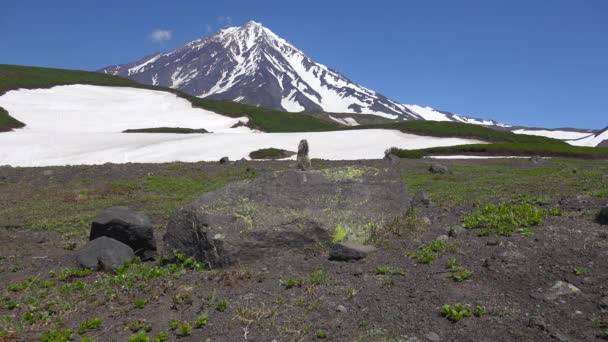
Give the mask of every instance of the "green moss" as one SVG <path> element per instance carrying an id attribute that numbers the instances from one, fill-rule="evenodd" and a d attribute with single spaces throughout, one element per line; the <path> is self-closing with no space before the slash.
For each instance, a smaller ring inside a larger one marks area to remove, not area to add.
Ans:
<path id="1" fill-rule="evenodd" d="M 326 178 L 333 181 L 337 181 L 350 180 L 358 178 L 362 176 L 369 171 L 365 168 L 358 167 L 352 166 L 346 166 L 342 167 L 334 168 L 330 168 L 319 170 L 313 171 L 322 174 Z"/>
<path id="2" fill-rule="evenodd" d="M 343 241 L 346 238 L 347 234 L 347 230 L 340 224 L 338 224 L 335 228 L 332 237 L 332 241 L 335 243 Z"/>

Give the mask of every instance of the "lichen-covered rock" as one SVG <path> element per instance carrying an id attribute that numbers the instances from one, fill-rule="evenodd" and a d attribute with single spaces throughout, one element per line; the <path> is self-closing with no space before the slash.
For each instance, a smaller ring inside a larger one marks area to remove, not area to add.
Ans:
<path id="1" fill-rule="evenodd" d="M 126 207 L 112 207 L 98 211 L 91 227 L 90 240 L 105 236 L 115 239 L 131 247 L 142 260 L 150 260 L 155 258 L 157 248 L 152 225 L 146 214 L 133 211 Z"/>
<path id="2" fill-rule="evenodd" d="M 406 190 L 398 176 L 371 167 L 346 167 L 300 172 L 293 170 L 272 173 L 255 178 L 232 183 L 221 189 L 205 194 L 192 204 L 175 211 L 167 227 L 164 243 L 167 251 L 178 250 L 186 255 L 195 257 L 197 261 L 206 263 L 213 268 L 275 255 L 281 251 L 301 248 L 311 244 L 322 243 L 329 244 L 334 238 L 335 231 L 340 227 L 340 241 L 364 242 L 369 236 L 372 225 L 389 221 L 404 212 L 409 206 Z"/>

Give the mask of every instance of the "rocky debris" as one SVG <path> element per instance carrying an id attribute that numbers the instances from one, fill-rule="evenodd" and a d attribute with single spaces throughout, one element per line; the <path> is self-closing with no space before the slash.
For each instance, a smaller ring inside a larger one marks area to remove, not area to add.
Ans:
<path id="1" fill-rule="evenodd" d="M 418 191 L 414 196 L 410 204 L 414 207 L 429 207 L 431 203 L 431 201 L 428 195 L 425 191 Z"/>
<path id="2" fill-rule="evenodd" d="M 146 214 L 135 212 L 126 207 L 111 207 L 111 208 L 100 210 L 97 215 L 91 226 L 90 241 L 103 236 L 110 237 L 127 245 L 133 249 L 137 255 L 144 261 L 154 259 L 156 255 L 157 248 L 152 225 Z"/>
<path id="3" fill-rule="evenodd" d="M 220 165 L 221 164 L 226 164 L 230 162 L 229 157 L 225 157 L 227 156 L 223 157 L 219 160 Z"/>
<path id="4" fill-rule="evenodd" d="M 450 228 L 448 232 L 448 236 L 452 238 L 456 238 L 461 235 L 467 230 L 460 225 L 456 225 L 451 227 Z"/>
<path id="5" fill-rule="evenodd" d="M 391 164 L 389 165 L 396 165 L 400 163 L 401 158 L 392 153 L 390 153 L 390 150 L 387 150 L 383 159 L 388 162 Z"/>
<path id="6" fill-rule="evenodd" d="M 576 295 L 581 293 L 580 289 L 569 283 L 562 281 L 557 281 L 553 286 L 543 293 L 534 293 L 532 297 L 543 299 L 549 301 L 555 300 L 563 296 Z"/>
<path id="7" fill-rule="evenodd" d="M 544 158 L 540 156 L 536 155 L 529 158 L 529 160 L 530 162 L 536 165 L 539 165 L 544 163 Z"/>
<path id="8" fill-rule="evenodd" d="M 439 174 L 446 174 L 450 172 L 449 168 L 447 166 L 439 164 L 433 164 L 429 167 L 429 171 L 432 173 Z"/>
<path id="9" fill-rule="evenodd" d="M 176 210 L 169 221 L 164 239 L 165 250 L 170 251 L 177 249 L 186 255 L 215 268 L 221 267 L 237 262 L 245 262 L 275 256 L 280 252 L 292 249 L 300 249 L 315 243 L 330 244 L 334 234 L 339 228 L 344 237 L 343 241 L 359 243 L 368 238 L 370 222 L 386 222 L 403 214 L 403 208 L 408 208 L 409 202 L 405 187 L 397 175 L 373 168 L 348 166 L 321 170 L 312 170 L 305 173 L 293 170 L 264 174 L 256 178 L 234 182 L 218 190 L 204 194 L 192 204 Z"/>
<path id="10" fill-rule="evenodd" d="M 309 156 L 309 147 L 308 143 L 306 139 L 302 139 L 304 140 L 301 140 L 298 147 L 297 160 L 297 169 L 303 171 L 305 171 L 311 169 L 311 164 Z"/>
<path id="11" fill-rule="evenodd" d="M 82 249 L 77 252 L 77 262 L 84 268 L 107 271 L 112 272 L 121 267 L 126 263 L 132 260 L 136 256 L 132 248 L 125 244 L 112 238 L 102 236 L 87 243 Z"/>
<path id="12" fill-rule="evenodd" d="M 601 224 L 606 225 L 608 225 L 608 207 L 605 207 L 601 209 L 596 218 L 596 221 Z"/>
<path id="13" fill-rule="evenodd" d="M 330 260 L 343 261 L 359 260 L 365 258 L 369 254 L 377 250 L 376 247 L 368 245 L 361 245 L 356 243 L 350 242 L 340 242 L 333 245 L 330 251 L 329 258 Z"/>
<path id="14" fill-rule="evenodd" d="M 603 296 L 599 301 L 598 305 L 600 309 L 604 310 L 608 310 L 608 296 Z"/>
<path id="15" fill-rule="evenodd" d="M 436 240 L 439 241 L 445 241 L 449 240 L 449 239 L 448 235 L 441 235 L 437 237 Z"/>
<path id="16" fill-rule="evenodd" d="M 52 170 L 46 170 L 44 171 L 43 172 L 43 176 L 49 177 L 54 175 L 54 171 Z"/>
<path id="17" fill-rule="evenodd" d="M 345 313 L 349 312 L 348 311 L 345 306 L 341 305 L 338 305 L 336 308 L 336 312 Z"/>
<path id="18" fill-rule="evenodd" d="M 440 340 L 440 336 L 436 333 L 432 332 L 425 334 L 425 339 L 432 342 L 439 342 Z"/>
<path id="19" fill-rule="evenodd" d="M 536 328 L 543 331 L 547 331 L 548 330 L 546 322 L 540 317 L 534 316 L 530 318 L 528 322 L 528 327 L 532 328 Z"/>

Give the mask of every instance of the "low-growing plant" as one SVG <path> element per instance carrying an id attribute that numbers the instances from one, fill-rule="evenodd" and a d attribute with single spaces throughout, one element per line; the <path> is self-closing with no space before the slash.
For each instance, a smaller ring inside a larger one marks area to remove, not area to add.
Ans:
<path id="1" fill-rule="evenodd" d="M 98 330 L 101 326 L 103 323 L 103 319 L 101 318 L 94 318 L 87 320 L 80 323 L 78 331 L 79 334 L 83 334 L 91 330 Z"/>
<path id="2" fill-rule="evenodd" d="M 325 339 L 327 336 L 327 335 L 326 331 L 322 329 L 318 329 L 316 333 L 317 338 L 321 339 Z"/>
<path id="3" fill-rule="evenodd" d="M 308 279 L 308 284 L 312 286 L 320 285 L 324 283 L 328 280 L 329 276 L 329 275 L 326 271 L 322 269 L 318 269 L 310 273 Z"/>
<path id="4" fill-rule="evenodd" d="M 178 329 L 177 335 L 181 337 L 189 336 L 191 332 L 192 328 L 190 324 L 186 322 L 179 322 L 178 324 L 177 331 Z"/>
<path id="5" fill-rule="evenodd" d="M 483 317 L 486 313 L 486 312 L 485 308 L 480 306 L 476 306 L 475 313 L 476 316 L 479 317 Z"/>
<path id="6" fill-rule="evenodd" d="M 152 326 L 147 320 L 143 319 L 139 319 L 133 322 L 132 322 L 128 325 L 128 329 L 133 332 L 139 332 L 144 331 L 142 332 L 147 332 L 151 331 L 152 327 Z"/>
<path id="7" fill-rule="evenodd" d="M 168 336 L 167 332 L 162 332 L 158 334 L 153 338 L 150 338 L 145 332 L 141 331 L 139 331 L 139 332 L 128 337 L 128 342 L 162 342 L 167 340 Z"/>
<path id="8" fill-rule="evenodd" d="M 224 299 L 222 299 L 216 306 L 216 310 L 219 312 L 224 312 L 226 310 L 227 306 L 227 301 Z"/>
<path id="9" fill-rule="evenodd" d="M 62 329 L 56 328 L 48 332 L 41 333 L 40 340 L 43 342 L 67 342 L 73 340 L 74 334 L 72 330 L 68 328 Z"/>
<path id="10" fill-rule="evenodd" d="M 448 277 L 458 282 L 461 282 L 470 278 L 473 276 L 473 272 L 469 270 L 465 269 L 460 271 L 455 271 Z"/>
<path id="11" fill-rule="evenodd" d="M 282 280 L 281 283 L 287 289 L 289 289 L 298 286 L 296 287 L 301 287 L 303 284 L 303 279 L 290 277 L 285 280 Z"/>
<path id="12" fill-rule="evenodd" d="M 61 270 L 60 274 L 58 278 L 61 281 L 65 281 L 69 280 L 73 278 L 80 278 L 85 277 L 93 273 L 94 272 L 90 269 L 89 269 L 68 268 Z"/>
<path id="13" fill-rule="evenodd" d="M 591 271 L 589 268 L 585 267 L 575 267 L 574 270 L 575 275 L 579 276 L 584 275 L 586 275 L 591 273 Z"/>
<path id="14" fill-rule="evenodd" d="M 195 322 L 195 328 L 201 328 L 206 325 L 207 325 L 208 321 L 208 313 L 204 313 L 200 315 Z"/>
<path id="15" fill-rule="evenodd" d="M 495 234 L 509 236 L 515 232 L 519 232 L 529 235 L 531 231 L 526 228 L 540 224 L 543 217 L 547 214 L 545 210 L 539 208 L 527 201 L 523 201 L 519 203 L 503 203 L 499 205 L 491 204 L 477 210 L 472 214 L 465 216 L 463 224 L 466 229 L 484 229 L 483 234 L 486 235 Z"/>
<path id="16" fill-rule="evenodd" d="M 458 245 L 454 242 L 447 240 L 434 240 L 430 242 L 422 245 L 418 247 L 418 250 L 408 253 L 408 256 L 421 263 L 429 264 L 436 259 L 446 254 L 456 252 L 458 249 Z"/>
<path id="17" fill-rule="evenodd" d="M 459 303 L 452 306 L 448 304 L 443 305 L 442 310 L 442 314 L 448 319 L 454 322 L 458 322 L 460 320 L 465 317 L 470 317 L 472 313 L 470 309 L 466 307 L 462 304 Z"/>
<path id="18" fill-rule="evenodd" d="M 134 307 L 138 309 L 143 309 L 148 302 L 148 300 L 146 299 L 138 299 L 134 301 Z"/>
<path id="19" fill-rule="evenodd" d="M 395 267 L 388 265 L 382 265 L 384 266 L 379 266 L 375 268 L 374 272 L 378 275 L 384 275 L 388 274 L 393 275 L 405 275 L 405 270 Z"/>

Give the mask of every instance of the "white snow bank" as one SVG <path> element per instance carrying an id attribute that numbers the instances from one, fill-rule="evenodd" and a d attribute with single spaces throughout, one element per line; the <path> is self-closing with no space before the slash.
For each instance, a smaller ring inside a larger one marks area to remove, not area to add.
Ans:
<path id="1" fill-rule="evenodd" d="M 0 97 L 0 106 L 5 108 L 12 117 L 26 124 L 25 130 L 33 132 L 71 132 L 89 133 L 98 132 L 121 132 L 127 129 L 166 127 L 201 128 L 214 132 L 236 132 L 249 131 L 248 127 L 240 127 L 236 130 L 229 128 L 240 121 L 246 122 L 248 118 L 232 118 L 201 109 L 193 108 L 190 102 L 168 92 L 133 88 L 84 85 L 70 85 L 66 86 L 58 86 L 48 89 L 21 90 L 11 91 Z"/>
<path id="2" fill-rule="evenodd" d="M 254 150 L 271 147 L 295 151 L 301 139 L 308 139 L 311 157 L 338 160 L 371 159 L 382 158 L 385 150 L 393 146 L 410 149 L 415 149 L 466 144 L 476 144 L 484 142 L 469 139 L 425 137 L 385 129 L 295 133 L 261 133 L 252 131 L 245 127 L 229 128 L 241 119 L 233 119 L 204 110 L 191 108 L 190 103 L 169 93 L 140 89 L 74 85 L 45 89 L 12 91 L 0 97 L 0 106 L 6 108 L 13 117 L 27 124 L 26 128 L 0 134 L 0 165 L 24 166 L 39 166 L 138 162 L 147 163 L 181 161 L 216 161 L 225 155 L 234 160 L 245 158 Z M 162 127 L 204 128 L 215 133 L 209 134 L 171 134 L 121 133 L 124 129 Z"/>
<path id="3" fill-rule="evenodd" d="M 0 134 L 0 165 L 6 164 L 14 166 L 43 166 L 60 165 L 117 163 L 136 162 L 147 163 L 181 161 L 190 162 L 201 161 L 215 161 L 226 155 L 233 160 L 248 158 L 249 153 L 258 149 L 271 147 L 289 150 L 296 149 L 301 139 L 308 139 L 311 158 L 318 158 L 340 160 L 371 159 L 382 158 L 386 149 L 394 146 L 415 149 L 431 147 L 483 143 L 479 141 L 466 139 L 425 137 L 402 133 L 398 131 L 377 129 L 324 132 L 290 133 L 243 133 L 239 134 L 223 133 L 187 135 L 175 134 L 156 134 L 134 133 L 130 134 L 112 133 L 91 133 L 84 135 L 70 132 L 57 134 L 50 132 L 39 133 L 24 131 L 9 132 Z"/>
<path id="4" fill-rule="evenodd" d="M 567 131 L 557 130 L 533 130 L 519 129 L 511 131 L 516 134 L 532 135 L 536 136 L 540 136 L 557 139 L 563 140 L 567 140 L 578 139 L 586 137 L 593 135 L 592 133 L 584 132 Z"/>
<path id="5" fill-rule="evenodd" d="M 571 145 L 580 146 L 595 147 L 603 141 L 608 139 L 608 130 L 606 130 L 596 135 L 592 135 L 581 139 L 575 140 L 571 140 L 565 141 Z"/>

